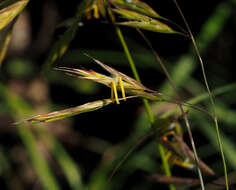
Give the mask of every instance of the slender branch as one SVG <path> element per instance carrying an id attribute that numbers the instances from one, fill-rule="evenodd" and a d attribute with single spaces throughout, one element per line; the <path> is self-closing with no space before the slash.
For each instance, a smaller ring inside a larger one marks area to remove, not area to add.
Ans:
<path id="1" fill-rule="evenodd" d="M 222 163 L 224 168 L 225 179 L 226 189 L 229 190 L 228 181 L 227 168 L 224 154 L 223 145 L 220 134 L 219 129 L 219 127 L 216 113 L 215 104 L 212 93 L 211 92 L 206 75 L 205 69 L 204 66 L 203 61 L 200 54 L 199 49 L 194 38 L 190 28 L 187 21 L 180 8 L 176 0 L 173 0 L 183 20 L 185 24 L 191 39 L 196 52 L 198 58 L 200 63 L 204 80 L 205 85 L 213 108 L 214 121 L 216 130 L 217 136 L 218 141 L 221 155 L 222 159 Z"/>
<path id="2" fill-rule="evenodd" d="M 160 155 L 165 155 L 162 157 L 162 161 L 164 169 L 165 172 L 167 177 L 171 177 L 172 176 L 170 168 L 167 160 L 165 154 L 165 150 L 163 146 L 159 143 L 158 144 L 158 149 L 160 153 Z M 175 188 L 174 184 L 170 183 L 172 184 L 169 184 L 169 189 L 171 190 L 175 190 Z"/>
<path id="3" fill-rule="evenodd" d="M 177 97 L 177 101 L 179 101 L 179 107 L 183 116 L 183 118 L 185 122 L 192 147 L 194 153 L 194 157 L 196 161 L 197 169 L 201 186 L 202 190 L 204 190 L 204 184 L 202 174 L 199 165 L 199 160 L 198 155 L 197 153 L 195 144 L 193 138 L 189 121 L 187 117 L 187 114 L 185 113 L 181 102 L 182 102 L 181 98 L 178 93 L 177 89 L 175 87 L 174 83 L 171 78 L 168 71 L 167 70 L 161 59 L 159 55 L 154 49 L 151 43 L 150 42 L 138 28 L 137 30 L 143 38 L 148 45 L 149 47 L 152 51 L 155 56 L 155 57 L 160 64 L 161 67 L 171 85 Z"/>

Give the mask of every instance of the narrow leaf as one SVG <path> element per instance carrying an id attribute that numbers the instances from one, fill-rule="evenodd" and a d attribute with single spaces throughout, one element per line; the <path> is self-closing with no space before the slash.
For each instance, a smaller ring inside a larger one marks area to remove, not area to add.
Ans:
<path id="1" fill-rule="evenodd" d="M 45 142 L 48 147 L 50 147 L 50 150 L 53 155 L 62 169 L 67 180 L 72 190 L 84 189 L 82 181 L 81 173 L 79 168 L 77 165 L 77 164 L 72 158 L 63 146 L 53 135 L 51 135 L 48 129 L 49 128 L 44 128 L 45 132 L 44 130 L 43 132 L 38 130 L 39 135 L 43 142 Z"/>
<path id="2" fill-rule="evenodd" d="M 59 184 L 58 184 L 56 179 L 47 161 L 42 154 L 42 153 L 39 149 L 36 138 L 35 137 L 31 130 L 27 127 L 25 127 L 29 125 L 25 125 L 23 124 L 18 127 L 17 126 L 18 133 L 25 147 L 33 166 L 36 173 L 38 177 L 38 181 L 42 184 L 42 188 L 46 190 L 60 190 Z M 18 96 L 8 91 L 6 87 L 1 83 L 0 84 L 0 96 L 2 100 L 6 102 L 9 107 L 9 111 L 11 112 L 11 116 L 15 119 L 19 117 L 20 116 L 21 117 L 24 112 L 31 112 L 31 107 L 26 103 Z"/>
<path id="3" fill-rule="evenodd" d="M 25 7 L 29 1 L 30 0 L 22 0 L 18 1 L 14 0 L 15 1 L 9 0 L 8 1 L 4 1 L 4 2 L 0 4 L 0 30 L 10 23 Z"/>
<path id="4" fill-rule="evenodd" d="M 123 8 L 133 11 L 149 16 L 156 18 L 163 18 L 155 11 L 147 4 L 141 1 L 137 0 L 130 1 L 118 0 L 112 0 L 111 2 L 116 6 L 120 8 Z"/>
<path id="5" fill-rule="evenodd" d="M 11 38 L 12 31 L 13 27 L 13 24 L 4 35 L 2 41 L 0 43 L 0 68 L 2 64 L 2 63 L 5 58 L 6 54 Z"/>
<path id="6" fill-rule="evenodd" d="M 96 0 L 97 2 L 97 4 L 99 11 L 104 18 L 106 14 L 105 4 L 104 6 L 104 0 Z"/>
<path id="7" fill-rule="evenodd" d="M 138 12 L 131 11 L 124 9 L 112 9 L 112 11 L 123 16 L 125 18 L 131 20 L 147 21 L 148 22 L 152 20 L 155 20 L 151 18 L 142 14 L 136 13 Z"/>
<path id="8" fill-rule="evenodd" d="M 137 21 L 132 21 L 117 23 L 117 24 L 131 27 L 136 28 L 147 30 L 154 32 L 163 33 L 168 33 L 170 34 L 179 33 L 173 30 L 168 26 L 167 25 L 160 22 L 156 20 L 154 21 L 149 22 L 145 21 L 141 21 L 143 22 Z"/>
<path id="9" fill-rule="evenodd" d="M 72 26 L 68 29 L 66 31 L 59 40 L 55 43 L 53 48 L 51 50 L 48 57 L 43 66 L 42 72 L 43 70 L 43 72 L 49 69 L 54 62 L 59 58 L 66 52 L 69 45 L 74 38 L 78 28 L 78 24 L 79 18 L 77 18 L 74 22 Z"/>

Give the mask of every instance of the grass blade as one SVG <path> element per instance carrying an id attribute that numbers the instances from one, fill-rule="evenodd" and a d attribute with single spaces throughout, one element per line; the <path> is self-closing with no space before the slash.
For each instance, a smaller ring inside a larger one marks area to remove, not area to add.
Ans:
<path id="1" fill-rule="evenodd" d="M 11 37 L 13 26 L 14 25 L 10 26 L 4 35 L 2 41 L 0 39 L 0 68 L 2 64 L 2 63 L 5 58 L 9 44 L 10 44 Z"/>
<path id="2" fill-rule="evenodd" d="M 36 140 L 34 136 L 28 127 L 23 124 L 22 124 L 17 127 L 17 128 L 19 135 L 25 146 L 28 152 L 33 165 L 38 176 L 44 188 L 50 190 L 58 190 L 60 189 L 58 184 L 47 162 L 42 155 L 42 154 L 39 150 Z M 15 119 L 19 116 L 20 116 L 26 111 L 30 112 L 30 109 L 28 105 L 23 102 L 20 98 L 14 95 L 7 91 L 4 85 L 0 84 L 0 89 L 2 98 L 6 101 L 11 111 L 12 115 Z"/>
<path id="3" fill-rule="evenodd" d="M 4 0 L 1 4 L 0 2 L 0 30 L 2 29 L 10 23 L 16 16 L 20 14 L 25 7 L 29 1 L 30 0 L 9 0 L 5 1 Z"/>
<path id="4" fill-rule="evenodd" d="M 80 17 L 79 17 L 73 22 L 72 26 L 69 27 L 61 37 L 54 45 L 49 54 L 49 55 L 42 68 L 42 72 L 44 72 L 48 70 L 53 64 L 56 60 L 63 56 L 64 54 L 67 50 L 69 45 L 74 38 L 76 34 L 78 27 L 79 27 L 78 22 L 80 19 Z"/>
<path id="5" fill-rule="evenodd" d="M 50 150 L 54 155 L 60 166 L 61 166 L 65 176 L 70 185 L 71 189 L 75 190 L 84 189 L 81 179 L 81 177 L 79 169 L 75 162 L 74 162 L 70 156 L 66 151 L 60 142 L 54 137 L 53 137 L 47 129 L 48 128 L 44 128 L 44 131 L 38 131 L 39 133 L 40 138 L 45 142 L 50 146 Z"/>

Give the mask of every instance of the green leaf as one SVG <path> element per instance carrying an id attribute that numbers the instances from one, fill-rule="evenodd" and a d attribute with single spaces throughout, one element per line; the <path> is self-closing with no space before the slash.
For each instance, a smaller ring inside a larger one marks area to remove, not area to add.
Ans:
<path id="1" fill-rule="evenodd" d="M 149 17 L 142 14 L 136 13 L 138 12 L 131 11 L 124 9 L 112 9 L 112 11 L 116 13 L 121 15 L 127 19 L 132 20 L 145 21 L 149 22 L 148 21 L 154 20 L 153 19 Z"/>
<path id="2" fill-rule="evenodd" d="M 13 24 L 6 32 L 3 36 L 3 38 L 1 42 L 0 43 L 0 68 L 2 64 L 2 63 L 5 58 L 6 54 L 11 38 L 12 31 L 13 27 Z"/>
<path id="3" fill-rule="evenodd" d="M 46 142 L 50 148 L 51 153 L 52 153 L 58 162 L 63 171 L 65 176 L 67 179 L 72 190 L 84 189 L 81 178 L 80 171 L 76 163 L 67 152 L 63 146 L 54 136 L 49 133 L 51 132 L 46 129 L 48 128 L 44 128 L 44 130 L 36 131 L 38 132 L 40 137 L 43 141 L 44 142 Z"/>
<path id="4" fill-rule="evenodd" d="M 116 6 L 118 6 L 120 8 L 124 8 L 139 13 L 156 18 L 163 18 L 155 11 L 147 4 L 141 1 L 137 0 L 130 1 L 130 2 L 122 0 L 112 0 L 111 2 Z"/>
<path id="5" fill-rule="evenodd" d="M 50 190 L 59 190 L 60 188 L 48 164 L 46 160 L 43 156 L 38 147 L 36 139 L 30 129 L 23 125 L 19 125 L 17 129 L 18 129 L 19 134 L 27 150 L 34 167 L 36 171 L 39 176 L 39 178 L 43 185 L 45 189 Z"/>
<path id="6" fill-rule="evenodd" d="M 137 21 L 133 21 L 117 23 L 117 24 L 131 27 L 136 28 L 147 30 L 154 32 L 163 33 L 168 33 L 170 34 L 179 33 L 173 30 L 165 24 L 162 23 L 156 20 L 153 20 L 149 22 L 147 21 L 141 21 L 143 22 Z"/>
<path id="7" fill-rule="evenodd" d="M 69 45 L 74 38 L 76 34 L 79 25 L 78 24 L 78 23 L 80 19 L 79 16 L 74 22 L 72 26 L 66 30 L 66 31 L 61 37 L 54 45 L 50 52 L 48 57 L 43 66 L 42 72 L 43 70 L 43 72 L 49 69 L 54 62 L 63 55 L 67 50 Z"/>
<path id="8" fill-rule="evenodd" d="M 99 11 L 104 18 L 106 14 L 105 4 L 104 6 L 104 0 L 97 0 L 97 3 Z"/>
<path id="9" fill-rule="evenodd" d="M 206 136 L 214 147 L 218 149 L 218 141 L 217 139 L 215 130 L 209 121 L 208 121 L 202 117 L 197 114 L 194 114 L 194 116 L 200 123 L 201 121 L 201 125 L 198 125 L 198 126 L 202 132 L 202 134 Z M 224 150 L 225 155 L 231 168 L 236 169 L 236 163 L 235 156 L 236 158 L 235 144 L 225 135 L 224 134 L 222 130 L 221 131 L 221 137 L 223 142 Z"/>
<path id="10" fill-rule="evenodd" d="M 27 125 L 21 124 L 16 128 L 18 131 L 20 137 L 23 142 L 28 153 L 35 170 L 44 189 L 49 190 L 59 190 L 60 188 L 56 180 L 48 163 L 42 154 L 42 153 L 39 149 L 36 139 L 34 135 L 28 127 Z M 24 112 L 26 112 L 30 113 L 31 111 L 31 107 L 27 104 L 19 97 L 12 93 L 8 91 L 6 87 L 1 83 L 0 84 L 0 98 L 4 100 L 7 104 L 8 105 L 11 112 L 12 117 L 15 119 L 22 116 Z"/>
<path id="11" fill-rule="evenodd" d="M 136 12 L 123 9 L 112 9 L 112 11 L 123 16 L 124 17 L 129 21 L 125 22 L 121 22 L 117 24 L 129 26 L 131 27 L 143 29 L 155 32 L 164 33 L 178 33 L 165 24 L 159 21 L 152 18 Z"/>
<path id="12" fill-rule="evenodd" d="M 29 1 L 30 0 L 22 0 L 18 1 L 14 0 L 7 0 L 9 1 L 5 1 L 0 4 L 0 30 L 10 23 L 18 14 L 20 14 L 25 7 Z"/>

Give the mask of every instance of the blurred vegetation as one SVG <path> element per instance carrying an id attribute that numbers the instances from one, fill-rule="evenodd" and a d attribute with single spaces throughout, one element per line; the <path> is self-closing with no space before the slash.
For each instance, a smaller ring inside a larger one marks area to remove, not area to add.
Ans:
<path id="1" fill-rule="evenodd" d="M 93 112 L 86 113 L 66 119 L 49 123 L 33 124 L 25 122 L 15 126 L 13 123 L 38 115 L 81 105 L 98 100 L 110 98 L 110 89 L 92 81 L 71 77 L 52 68 L 57 67 L 86 68 L 104 72 L 82 53 L 87 53 L 113 68 L 133 78 L 130 67 L 111 20 L 106 13 L 106 7 L 102 0 L 86 0 L 77 2 L 51 1 L 2 0 L 0 4 L 0 188 L 5 189 L 82 189 L 97 190 L 104 189 L 109 180 L 108 189 L 168 189 L 169 185 L 161 176 L 165 176 L 157 147 L 156 140 L 163 140 L 160 133 L 154 134 L 150 133 L 150 121 L 140 98 L 121 101 L 119 105 L 112 104 Z M 122 7 L 121 11 L 116 9 L 116 22 L 123 33 L 143 84 L 151 89 L 175 97 L 174 92 L 155 58 L 141 37 L 134 28 L 147 29 L 143 31 L 163 60 L 182 99 L 189 103 L 200 106 L 211 113 L 212 109 L 203 82 L 202 73 L 196 55 L 189 38 L 178 34 L 184 26 L 176 8 L 172 2 L 155 2 L 145 1 L 145 9 L 136 9 L 137 14 L 131 14 L 132 22 L 125 21 L 130 18 L 130 12 L 133 8 L 125 5 L 122 0 L 114 0 L 113 8 Z M 206 67 L 207 77 L 216 101 L 216 106 L 229 174 L 230 184 L 233 188 L 236 180 L 233 172 L 236 168 L 236 146 L 234 125 L 236 124 L 236 83 L 233 71 L 236 25 L 235 0 L 213 1 L 209 6 L 202 1 L 195 2 L 179 1 L 180 5 L 190 25 Z M 200 158 L 215 172 L 216 176 L 203 175 L 207 186 L 224 175 L 214 124 L 204 113 L 185 107 L 192 127 L 194 139 Z M 173 162 L 169 163 L 171 167 L 172 175 L 183 181 L 176 185 L 176 189 L 199 189 L 197 172 L 183 167 Z M 177 104 L 162 102 L 150 102 L 152 112 L 156 118 L 164 118 L 171 122 L 170 118 L 179 119 L 179 125 L 184 125 Z M 190 143 L 186 130 L 182 127 L 183 132 L 178 133 L 190 147 Z M 198 181 L 187 184 L 183 183 L 186 177 Z M 147 25 L 147 19 L 153 18 L 152 23 L 155 27 Z M 111 177 L 112 172 L 120 163 L 121 165 L 115 174 Z M 219 185 L 213 188 L 224 189 L 222 180 Z"/>

